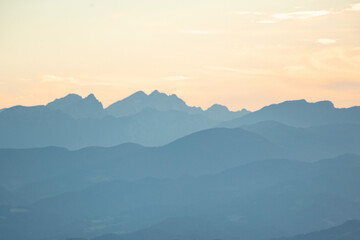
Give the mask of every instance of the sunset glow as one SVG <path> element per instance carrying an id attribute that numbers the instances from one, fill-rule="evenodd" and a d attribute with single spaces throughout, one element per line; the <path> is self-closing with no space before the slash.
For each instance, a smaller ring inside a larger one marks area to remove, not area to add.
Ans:
<path id="1" fill-rule="evenodd" d="M 167 0 L 149 1 L 138 0 L 128 1 L 106 0 L 21 1 L 17 0 L 0 2 L 0 109 L 16 105 L 34 105 L 48 103 L 56 96 L 61 97 L 71 92 L 85 96 L 92 92 L 106 106 L 139 90 L 149 93 L 155 89 L 170 94 L 175 93 L 190 105 L 206 108 L 215 103 L 223 104 L 234 110 L 245 108 L 255 110 L 267 104 L 293 99 L 305 99 L 309 101 L 330 100 L 338 107 L 347 107 L 360 104 L 360 2 L 351 0 L 319 1 L 304 0 L 246 1 L 231 0 L 219 1 L 171 1 Z"/>

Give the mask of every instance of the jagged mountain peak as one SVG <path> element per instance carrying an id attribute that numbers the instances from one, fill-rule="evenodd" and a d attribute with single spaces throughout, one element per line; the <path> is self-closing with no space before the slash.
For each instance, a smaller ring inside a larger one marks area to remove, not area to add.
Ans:
<path id="1" fill-rule="evenodd" d="M 62 98 L 57 99 L 47 104 L 46 107 L 51 110 L 59 110 L 69 115 L 74 118 L 98 118 L 103 117 L 106 115 L 101 102 L 97 100 L 94 94 L 90 94 L 84 98 L 77 94 L 71 93 Z"/>
<path id="2" fill-rule="evenodd" d="M 128 97 L 114 103 L 109 106 L 106 110 L 111 115 L 118 117 L 128 116 L 133 115 L 142 111 L 146 109 L 152 109 L 160 111 L 167 111 L 172 110 L 189 113 L 200 113 L 203 111 L 199 108 L 193 107 L 188 106 L 185 102 L 174 94 L 170 95 L 163 93 L 158 90 L 155 90 L 148 95 L 142 91 L 139 91 L 133 94 Z"/>
<path id="3" fill-rule="evenodd" d="M 87 99 L 94 100 L 98 101 L 93 93 L 89 94 L 86 98 L 83 99 Z"/>

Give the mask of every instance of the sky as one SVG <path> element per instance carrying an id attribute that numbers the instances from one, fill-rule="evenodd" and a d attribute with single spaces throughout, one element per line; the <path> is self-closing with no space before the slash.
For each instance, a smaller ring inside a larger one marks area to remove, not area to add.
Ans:
<path id="1" fill-rule="evenodd" d="M 303 99 L 310 101 L 330 100 L 338 107 L 348 107 L 360 104 L 360 1 L 345 0 L 187 0 L 51 0 L 0 0 L 0 108 L 18 105 L 34 105 L 43 104 L 73 92 L 85 96 L 92 93 L 106 106 L 139 90 L 149 93 L 156 89 L 169 94 L 176 94 L 192 106 L 200 106 L 205 109 L 215 103 L 226 105 L 232 110 L 246 109 L 257 110 L 263 106 L 288 100 Z"/>

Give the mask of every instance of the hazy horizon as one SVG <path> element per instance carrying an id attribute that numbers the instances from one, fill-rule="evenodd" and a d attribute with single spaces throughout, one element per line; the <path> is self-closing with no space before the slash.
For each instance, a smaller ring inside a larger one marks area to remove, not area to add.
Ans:
<path id="1" fill-rule="evenodd" d="M 128 97 L 138 92 L 143 92 L 147 95 L 150 95 L 152 92 L 157 91 L 161 93 L 165 94 L 169 96 L 174 94 L 175 95 L 182 100 L 190 107 L 199 107 L 203 110 L 208 110 L 211 106 L 219 104 L 218 102 L 211 103 L 206 107 L 199 106 L 190 104 L 184 99 L 180 96 L 176 94 L 172 93 L 162 92 L 156 89 L 153 89 L 155 90 L 145 92 L 145 91 L 141 90 L 135 91 L 132 93 L 128 95 L 124 96 L 119 96 L 119 99 L 115 99 L 114 102 L 111 102 L 105 105 L 101 99 L 93 93 L 92 92 L 88 94 L 82 95 L 75 92 L 70 92 L 62 96 L 54 96 L 48 100 L 44 102 L 40 103 L 36 105 L 30 105 L 22 104 L 10 106 L 7 108 L 10 108 L 16 106 L 23 106 L 27 107 L 45 105 L 58 99 L 60 99 L 72 94 L 77 95 L 84 99 L 90 95 L 93 94 L 97 100 L 103 104 L 104 109 L 117 102 L 123 100 Z M 244 109 L 245 109 L 252 112 L 257 111 L 263 108 L 264 107 L 269 106 L 274 104 L 278 104 L 289 101 L 299 101 L 304 100 L 309 103 L 312 103 L 325 101 L 329 101 L 334 104 L 335 109 L 336 108 L 343 108 L 338 106 L 337 107 L 335 103 L 334 102 L 328 99 L 324 99 L 316 101 L 310 101 L 307 99 L 301 98 L 303 99 L 289 99 L 279 102 L 272 102 L 255 109 L 250 109 L 245 106 L 237 108 L 232 109 L 230 108 L 226 105 L 220 104 L 226 107 L 231 111 L 240 111 Z M 352 105 L 354 106 L 342 107 L 344 108 L 348 108 L 360 106 L 358 105 Z M 3 108 L 6 109 L 7 107 Z"/>
<path id="2" fill-rule="evenodd" d="M 53 100 L 53 96 L 63 96 L 72 91 L 83 96 L 94 93 L 106 106 L 139 90 L 147 92 L 157 89 L 162 92 L 177 94 L 190 105 L 206 108 L 215 103 L 226 105 L 232 110 L 245 108 L 255 110 L 271 103 L 294 99 L 306 99 L 310 101 L 330 100 L 338 107 L 348 107 L 360 104 L 360 20 L 360 2 L 351 0 L 292 1 L 278 0 L 270 2 L 263 0 L 251 1 L 168 1 L 162 0 L 149 2 L 141 0 L 124 2 L 112 0 L 102 1 L 85 0 L 67 1 L 5 1 L 0 3 L 0 32 L 2 36 L 0 40 L 0 68 L 0 109 L 16 105 L 36 105 Z"/>

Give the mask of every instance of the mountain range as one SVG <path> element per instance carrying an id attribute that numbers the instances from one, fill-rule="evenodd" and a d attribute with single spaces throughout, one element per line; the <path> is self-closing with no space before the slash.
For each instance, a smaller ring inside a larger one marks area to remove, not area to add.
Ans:
<path id="1" fill-rule="evenodd" d="M 161 146 L 187 135 L 202 130 L 217 127 L 236 127 L 268 121 L 273 121 L 295 127 L 308 127 L 333 124 L 360 124 L 360 107 L 355 107 L 344 109 L 335 108 L 331 102 L 326 101 L 314 103 L 309 103 L 304 100 L 292 101 L 271 105 L 254 112 L 250 112 L 244 109 L 237 112 L 231 112 L 224 106 L 215 104 L 205 111 L 197 107 L 190 107 L 182 100 L 175 95 L 169 95 L 155 91 L 148 95 L 140 91 L 111 105 L 107 108 L 103 108 L 102 104 L 91 94 L 85 98 L 75 94 L 71 94 L 42 106 L 27 107 L 17 106 L 0 111 L 0 148 L 30 148 L 52 146 L 64 147 L 70 149 L 78 149 L 91 146 L 99 146 L 108 147 L 130 142 L 147 146 Z"/>
<path id="2" fill-rule="evenodd" d="M 101 103 L 91 93 L 86 99 L 74 94 L 70 94 L 63 98 L 58 99 L 44 106 L 25 107 L 17 106 L 3 110 L 0 114 L 0 148 L 27 148 L 53 146 L 65 147 L 71 149 L 78 149 L 90 146 L 112 146 L 127 142 L 131 142 L 149 146 L 157 146 L 166 144 L 176 139 L 197 131 L 213 127 L 221 120 L 234 118 L 248 113 L 248 111 L 232 112 L 225 107 L 218 105 L 212 107 L 205 111 L 200 108 L 189 107 L 180 99 L 174 95 L 169 96 L 155 91 L 148 95 L 142 92 L 138 92 L 104 109 Z"/>
<path id="3" fill-rule="evenodd" d="M 199 107 L 190 107 L 181 99 L 174 94 L 168 95 L 155 90 L 151 94 L 147 94 L 142 91 L 139 91 L 127 97 L 112 104 L 106 108 L 99 102 L 93 94 L 91 94 L 85 98 L 83 98 L 76 94 L 70 94 L 62 98 L 54 100 L 45 106 L 51 110 L 59 110 L 69 115 L 74 118 L 101 118 L 105 116 L 113 116 L 117 118 L 135 115 L 145 110 L 151 109 L 152 110 L 164 112 L 169 111 L 175 111 L 189 114 L 202 115 L 210 119 L 217 121 L 221 121 L 230 120 L 244 115 L 250 112 L 245 109 L 235 112 L 230 111 L 224 106 L 216 104 L 204 111 Z"/>
<path id="4" fill-rule="evenodd" d="M 351 240 L 359 238 L 360 226 L 360 107 L 338 109 L 329 101 L 310 103 L 304 100 L 289 101 L 270 105 L 253 112 L 245 111 L 231 112 L 224 106 L 215 104 L 205 111 L 198 107 L 191 107 L 175 95 L 169 95 L 155 91 L 148 95 L 140 91 L 105 108 L 92 93 L 84 98 L 75 94 L 70 94 L 45 105 L 28 107 L 17 106 L 0 111 L 0 239 L 23 240 L 194 240 L 236 240 L 240 239 L 259 240 Z"/>
<path id="5" fill-rule="evenodd" d="M 312 103 L 310 103 L 305 100 L 297 100 L 295 101 L 286 101 L 278 104 L 274 104 L 264 107 L 261 109 L 245 116 L 224 122 L 219 126 L 230 127 L 238 127 L 245 124 L 250 124 L 263 121 L 276 121 L 285 124 L 297 127 L 307 127 L 321 125 L 344 123 L 360 123 L 360 107 L 358 106 L 347 108 L 335 108 L 332 102 L 328 101 L 323 101 Z"/>

